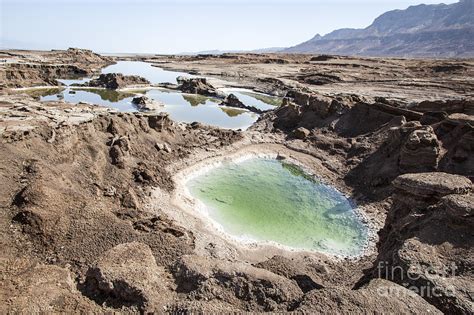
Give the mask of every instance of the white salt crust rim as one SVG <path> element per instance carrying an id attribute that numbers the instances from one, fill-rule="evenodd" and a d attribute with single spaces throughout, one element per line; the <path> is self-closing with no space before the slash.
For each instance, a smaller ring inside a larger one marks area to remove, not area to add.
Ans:
<path id="1" fill-rule="evenodd" d="M 240 163 L 248 160 L 257 158 L 266 159 L 276 159 L 281 158 L 285 161 L 300 167 L 304 172 L 324 184 L 323 180 L 315 175 L 311 170 L 298 160 L 274 153 L 249 151 L 251 152 L 244 152 L 232 153 L 228 155 L 210 158 L 197 163 L 178 172 L 173 178 L 176 184 L 175 198 L 188 214 L 200 220 L 208 231 L 231 243 L 238 248 L 251 249 L 257 249 L 266 246 L 271 246 L 286 251 L 293 252 L 321 253 L 338 260 L 347 259 L 358 259 L 374 253 L 377 239 L 376 228 L 373 226 L 361 207 L 356 206 L 347 195 L 343 193 L 333 186 L 328 184 L 327 185 L 347 198 L 354 206 L 353 211 L 356 216 L 367 228 L 367 237 L 358 254 L 351 255 L 338 254 L 330 251 L 301 249 L 283 245 L 273 241 L 266 241 L 256 240 L 249 236 L 237 237 L 226 232 L 221 224 L 216 221 L 210 216 L 208 207 L 202 202 L 191 194 L 187 186 L 189 181 L 225 164 L 226 163 Z"/>

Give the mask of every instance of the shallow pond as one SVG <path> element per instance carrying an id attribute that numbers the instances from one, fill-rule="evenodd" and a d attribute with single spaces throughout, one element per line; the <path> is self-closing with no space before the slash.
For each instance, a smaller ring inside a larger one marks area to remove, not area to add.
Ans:
<path id="1" fill-rule="evenodd" d="M 62 91 L 53 91 L 39 95 L 42 101 L 55 101 L 62 100 L 72 103 L 83 102 L 111 107 L 123 111 L 136 111 L 137 109 L 132 103 L 133 97 L 137 94 L 143 94 L 164 104 L 162 111 L 170 113 L 171 118 L 179 122 L 199 122 L 228 129 L 246 129 L 258 119 L 258 115 L 248 111 L 218 105 L 220 101 L 215 99 L 196 95 L 184 94 L 180 92 L 162 89 L 157 89 L 121 91 L 67 87 Z M 166 70 L 153 66 L 149 63 L 133 61 L 119 61 L 118 63 L 104 68 L 101 73 L 122 73 L 126 75 L 138 75 L 146 78 L 153 84 L 167 82 L 176 83 L 177 76 L 193 76 L 186 73 Z M 245 105 L 252 106 L 265 110 L 274 108 L 280 104 L 281 99 L 243 89 L 230 89 L 225 93 L 233 93 L 240 98 Z M 69 86 L 74 83 L 85 83 L 91 78 L 79 78 L 67 80 L 58 80 Z"/>
<path id="2" fill-rule="evenodd" d="M 367 241 L 367 229 L 354 210 L 354 205 L 342 194 L 335 189 L 317 181 L 305 173 L 297 166 L 273 159 L 253 158 L 238 162 L 227 162 L 192 178 L 186 184 L 189 192 L 203 204 L 211 219 L 226 233 L 243 242 L 270 242 L 296 249 L 316 251 L 353 256 L 360 254 Z"/>
<path id="3" fill-rule="evenodd" d="M 137 109 L 132 105 L 132 100 L 135 94 L 128 92 L 123 92 L 112 90 L 89 88 L 91 89 L 76 89 L 66 88 L 63 92 L 56 94 L 41 96 L 40 101 L 56 101 L 63 100 L 67 102 L 76 104 L 80 102 L 105 106 L 127 112 L 136 111 Z"/>
<path id="4" fill-rule="evenodd" d="M 228 94 L 233 94 L 238 97 L 241 102 L 248 106 L 252 106 L 261 110 L 270 110 L 276 107 L 281 105 L 283 99 L 267 95 L 261 93 L 257 93 L 250 90 L 244 89 L 223 89 L 224 92 Z"/>
<path id="5" fill-rule="evenodd" d="M 146 95 L 151 98 L 159 101 L 165 104 L 163 111 L 167 112 L 173 120 L 190 123 L 195 121 L 224 128 L 235 129 L 246 129 L 258 119 L 258 115 L 248 111 L 227 107 L 219 106 L 220 100 L 192 94 L 185 94 L 178 92 L 153 89 L 148 91 Z"/>
<path id="6" fill-rule="evenodd" d="M 150 81 L 153 84 L 170 82 L 168 83 L 177 83 L 175 79 L 179 76 L 193 77 L 193 75 L 187 73 L 174 71 L 170 71 L 162 69 L 158 67 L 152 66 L 152 64 L 146 62 L 134 61 L 120 61 L 115 64 L 106 67 L 101 70 L 101 74 L 114 73 L 121 73 L 125 75 L 138 75 L 143 77 Z M 74 83 L 82 84 L 91 80 L 91 78 L 78 78 L 76 79 L 61 79 L 57 80 L 67 85 L 70 85 Z"/>
<path id="7" fill-rule="evenodd" d="M 54 101 L 63 100 L 70 103 L 76 103 L 83 102 L 105 106 L 117 109 L 126 112 L 130 112 L 137 111 L 137 108 L 132 104 L 132 100 L 135 95 L 134 92 L 138 92 L 143 93 L 150 98 L 159 101 L 164 104 L 162 111 L 169 113 L 171 118 L 176 121 L 190 123 L 195 121 L 224 128 L 235 129 L 246 129 L 258 119 L 258 115 L 248 111 L 227 107 L 219 106 L 219 100 L 198 95 L 186 94 L 174 91 L 161 89 L 154 89 L 142 91 L 119 91 L 100 89 L 74 89 L 68 88 L 58 94 L 47 95 L 39 97 L 43 101 Z"/>
<path id="8" fill-rule="evenodd" d="M 174 71 L 165 70 L 158 67 L 152 66 L 152 64 L 146 62 L 132 61 L 120 61 L 115 64 L 105 67 L 102 71 L 103 74 L 110 73 L 121 73 L 125 75 L 138 75 L 143 77 L 150 81 L 153 84 L 170 82 L 168 83 L 177 83 L 176 79 L 178 76 L 193 77 L 193 75 L 187 73 Z"/>

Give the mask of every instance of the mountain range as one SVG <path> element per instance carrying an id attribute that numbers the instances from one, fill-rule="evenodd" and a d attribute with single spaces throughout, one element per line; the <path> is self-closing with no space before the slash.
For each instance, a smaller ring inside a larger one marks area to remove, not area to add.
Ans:
<path id="1" fill-rule="evenodd" d="M 314 53 L 348 55 L 375 56 L 422 57 L 474 57 L 474 0 L 462 0 L 456 3 L 448 5 L 444 4 L 411 6 L 405 10 L 395 10 L 387 12 L 378 17 L 371 25 L 363 29 L 353 29 L 347 28 L 336 30 L 324 36 L 318 34 L 311 39 L 295 46 L 281 50 L 281 52 L 292 53 Z"/>

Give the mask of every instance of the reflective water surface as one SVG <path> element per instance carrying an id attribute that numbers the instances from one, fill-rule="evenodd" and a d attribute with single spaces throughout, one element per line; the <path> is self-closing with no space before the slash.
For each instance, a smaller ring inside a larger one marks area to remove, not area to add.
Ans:
<path id="1" fill-rule="evenodd" d="M 257 114 L 241 109 L 219 106 L 220 100 L 198 95 L 184 94 L 180 92 L 158 88 L 139 90 L 133 90 L 119 91 L 89 88 L 81 88 L 70 86 L 75 83 L 85 83 L 92 78 L 79 78 L 77 79 L 59 80 L 68 86 L 62 90 L 54 90 L 38 95 L 42 101 L 57 101 L 61 100 L 72 103 L 82 102 L 110 107 L 123 111 L 136 111 L 137 109 L 132 103 L 133 97 L 137 95 L 145 95 L 164 104 L 162 111 L 169 113 L 172 119 L 181 122 L 199 122 L 224 128 L 239 129 L 246 129 L 258 119 Z M 116 64 L 103 68 L 102 73 L 122 73 L 126 75 L 138 75 L 146 78 L 153 84 L 167 82 L 176 83 L 177 76 L 193 76 L 186 73 L 164 70 L 145 62 L 129 61 L 121 61 Z M 230 89 L 225 93 L 234 93 L 244 104 L 266 110 L 274 108 L 281 103 L 281 99 L 263 94 L 241 89 Z"/>
<path id="2" fill-rule="evenodd" d="M 252 158 L 244 161 L 236 162 L 227 162 L 188 181 L 187 186 L 191 194 L 205 205 L 210 217 L 227 233 L 235 238 L 243 241 L 272 242 L 292 248 L 354 256 L 360 254 L 367 240 L 367 228 L 355 213 L 353 204 L 342 194 L 330 186 L 320 183 L 305 173 L 297 166 L 273 159 Z"/>
<path id="3" fill-rule="evenodd" d="M 125 75 L 138 75 L 143 77 L 150 81 L 152 84 L 169 82 L 170 83 L 177 83 L 175 79 L 179 76 L 193 77 L 193 75 L 187 73 L 174 71 L 170 71 L 166 70 L 156 67 L 149 63 L 136 61 L 120 61 L 115 64 L 107 67 L 102 70 L 102 73 L 121 73 Z"/>

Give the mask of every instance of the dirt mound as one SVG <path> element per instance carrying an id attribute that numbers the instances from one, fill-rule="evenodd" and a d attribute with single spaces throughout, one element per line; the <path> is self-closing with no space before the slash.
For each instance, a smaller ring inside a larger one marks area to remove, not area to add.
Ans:
<path id="1" fill-rule="evenodd" d="M 287 278 L 280 276 L 263 269 L 256 268 L 244 263 L 230 262 L 223 261 L 192 255 L 194 256 L 183 256 L 172 269 L 178 286 L 176 291 L 189 293 L 190 299 L 203 300 L 223 299 L 233 305 L 237 305 L 242 309 L 248 309 L 264 311 L 282 311 L 287 310 L 294 300 L 301 296 L 302 292 L 296 284 Z"/>
<path id="2" fill-rule="evenodd" d="M 380 279 L 375 279 L 363 288 L 355 290 L 336 288 L 318 290 L 314 290 L 303 299 L 296 310 L 306 313 L 323 313 L 329 310 L 337 310 L 341 313 L 388 313 L 416 314 L 420 313 L 441 314 L 443 313 L 425 301 L 415 293 L 403 287 L 392 282 Z"/>
<path id="3" fill-rule="evenodd" d="M 3 258 L 1 262 L 2 266 L 2 290 L 8 293 L 9 298 L 5 299 L 2 292 L 0 310 L 3 313 L 13 312 L 24 313 L 30 313 L 35 312 L 40 313 L 55 312 L 59 313 L 68 310 L 71 312 L 102 312 L 104 309 L 80 293 L 76 286 L 74 275 L 66 268 L 54 265 L 46 265 L 34 262 L 33 260 L 17 259 L 6 260 Z"/>
<path id="4" fill-rule="evenodd" d="M 164 269 L 157 266 L 156 262 L 150 247 L 142 243 L 134 242 L 119 245 L 104 253 L 94 266 L 90 267 L 87 272 L 84 292 L 100 304 L 106 304 L 118 308 L 122 306 L 130 306 L 137 307 L 138 312 L 146 312 L 161 311 L 167 300 L 171 298 Z"/>
<path id="5" fill-rule="evenodd" d="M 137 204 L 146 199 L 147 187 L 157 185 L 168 191 L 173 187 L 166 165 L 187 156 L 194 147 L 206 143 L 208 138 L 217 140 L 206 144 L 211 147 L 219 147 L 240 138 L 239 133 L 205 128 L 196 130 L 191 128 L 185 133 L 164 115 L 114 114 L 84 122 L 78 129 L 74 125 L 54 129 L 41 125 L 20 140 L 30 144 L 24 148 L 18 146 L 15 133 L 5 133 L 2 142 L 2 159 L 13 174 L 23 174 L 21 182 L 12 176 L 5 196 L 12 196 L 10 216 L 20 229 L 32 237 L 32 241 L 41 243 L 43 257 L 54 255 L 50 259 L 69 263 L 78 268 L 86 266 L 108 248 L 127 241 L 142 240 L 152 248 L 160 263 L 169 262 L 176 256 L 192 248 L 192 235 L 181 232 L 163 217 L 150 214 Z M 154 146 L 157 141 L 164 143 L 175 150 L 159 150 Z M 139 227 L 145 224 L 146 220 L 152 221 L 147 229 Z M 169 242 L 165 249 L 160 244 L 164 242 Z M 50 139 L 53 130 L 56 137 Z"/>

